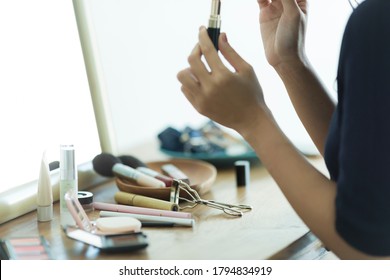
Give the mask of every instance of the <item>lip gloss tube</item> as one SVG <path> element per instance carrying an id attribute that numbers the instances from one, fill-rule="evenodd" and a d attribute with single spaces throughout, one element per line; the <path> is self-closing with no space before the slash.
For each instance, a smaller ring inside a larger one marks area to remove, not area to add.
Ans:
<path id="1" fill-rule="evenodd" d="M 78 189 L 77 174 L 77 170 L 75 162 L 75 150 L 73 145 L 61 145 L 60 150 L 60 218 L 62 227 L 64 228 L 68 226 L 75 226 L 76 224 L 67 206 L 65 198 L 65 194 L 69 191 L 74 191 L 72 192 L 77 193 Z"/>

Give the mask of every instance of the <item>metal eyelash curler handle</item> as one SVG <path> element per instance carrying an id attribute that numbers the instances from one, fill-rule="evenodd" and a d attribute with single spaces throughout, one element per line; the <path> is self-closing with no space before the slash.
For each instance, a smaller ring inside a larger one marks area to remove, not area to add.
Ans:
<path id="1" fill-rule="evenodd" d="M 253 209 L 252 206 L 239 204 L 239 205 L 228 204 L 226 203 L 217 202 L 213 200 L 209 200 L 209 202 L 215 203 L 220 205 L 226 208 L 232 209 L 245 211 L 249 211 Z"/>
<path id="2" fill-rule="evenodd" d="M 172 185 L 176 188 L 184 191 L 192 198 L 190 199 L 181 197 L 179 198 L 188 202 L 192 203 L 192 205 L 181 207 L 181 209 L 192 208 L 196 207 L 198 205 L 204 205 L 213 208 L 218 209 L 229 215 L 237 217 L 241 217 L 243 215 L 243 211 L 250 211 L 253 207 L 246 205 L 237 205 L 218 202 L 211 200 L 206 200 L 201 198 L 198 193 L 187 184 L 180 180 L 174 179 Z"/>

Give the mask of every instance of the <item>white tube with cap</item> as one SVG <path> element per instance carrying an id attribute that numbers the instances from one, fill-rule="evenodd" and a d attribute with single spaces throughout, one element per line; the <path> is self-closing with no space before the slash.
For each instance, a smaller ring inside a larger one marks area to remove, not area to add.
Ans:
<path id="1" fill-rule="evenodd" d="M 52 220 L 53 216 L 53 198 L 52 189 L 49 166 L 46 157 L 46 153 L 44 153 L 42 157 L 41 163 L 40 172 L 38 183 L 37 202 L 37 218 L 39 222 L 44 222 Z"/>
<path id="2" fill-rule="evenodd" d="M 100 217 L 132 217 L 137 219 L 141 221 L 142 222 L 162 222 L 171 223 L 176 226 L 178 226 L 193 227 L 195 224 L 195 220 L 191 218 L 183 218 L 167 217 L 161 216 L 145 215 L 141 214 L 125 213 L 118 212 L 104 211 L 100 211 Z"/>

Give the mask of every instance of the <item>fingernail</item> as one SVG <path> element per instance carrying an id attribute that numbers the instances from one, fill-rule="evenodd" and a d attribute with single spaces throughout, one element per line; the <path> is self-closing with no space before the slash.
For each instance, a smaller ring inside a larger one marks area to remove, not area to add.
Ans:
<path id="1" fill-rule="evenodd" d="M 224 43 L 228 43 L 228 41 L 226 33 L 223 33 L 221 34 L 222 40 Z"/>

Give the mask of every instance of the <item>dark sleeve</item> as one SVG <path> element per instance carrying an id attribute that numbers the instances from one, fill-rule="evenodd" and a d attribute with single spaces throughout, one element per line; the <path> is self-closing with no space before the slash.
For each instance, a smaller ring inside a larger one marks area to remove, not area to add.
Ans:
<path id="1" fill-rule="evenodd" d="M 372 255 L 390 255 L 390 18 L 388 14 L 390 10 L 390 0 L 367 0 L 360 5 L 351 16 L 346 28 L 341 51 L 338 77 L 342 100 L 338 100 L 341 106 L 339 160 L 337 183 L 338 189 L 336 200 L 336 228 L 340 235 L 355 248 Z"/>

